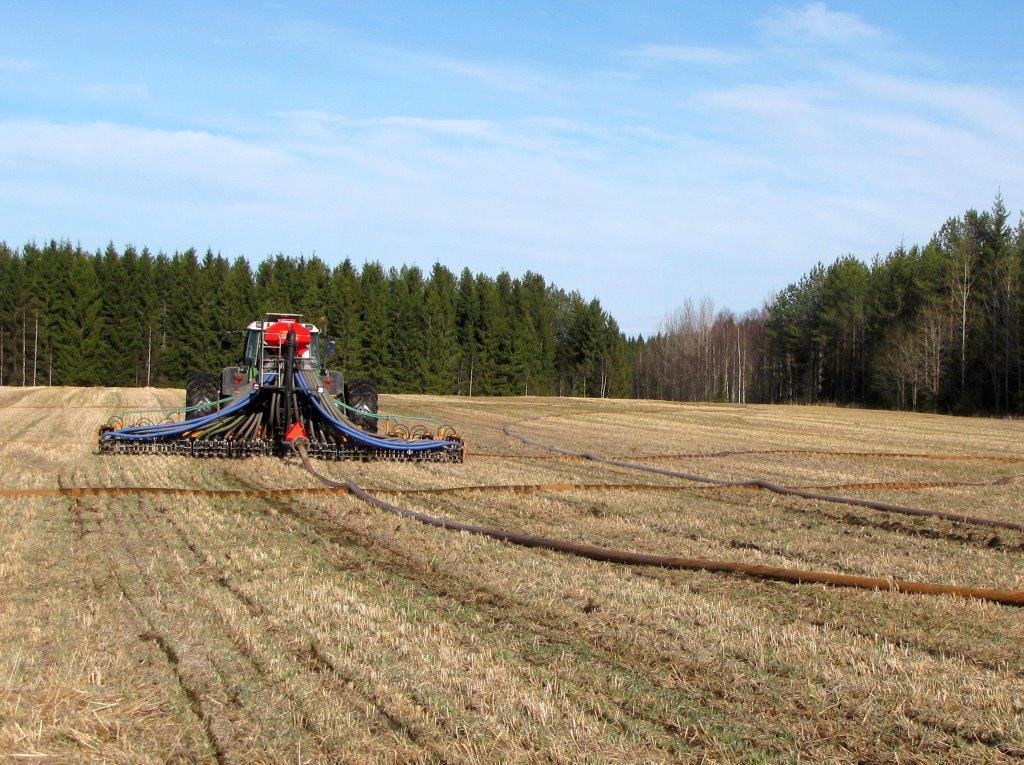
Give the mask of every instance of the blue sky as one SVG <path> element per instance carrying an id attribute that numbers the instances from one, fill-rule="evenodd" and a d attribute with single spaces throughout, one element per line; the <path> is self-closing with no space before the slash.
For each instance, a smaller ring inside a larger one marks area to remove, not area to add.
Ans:
<path id="1" fill-rule="evenodd" d="M 599 297 L 628 333 L 648 332 L 684 298 L 707 296 L 738 311 L 753 307 L 817 262 L 849 252 L 868 258 L 900 243 L 924 241 L 945 218 L 970 206 L 987 206 L 998 189 L 1013 209 L 1024 203 L 1024 4 L 915 2 L 815 3 L 392 3 L 114 4 L 7 2 L 0 11 L 0 236 L 10 244 L 65 237 L 89 247 L 132 242 L 167 251 L 194 246 L 257 260 L 270 253 L 317 254 L 332 263 L 346 257 L 497 272 L 535 270 L 564 287 Z"/>

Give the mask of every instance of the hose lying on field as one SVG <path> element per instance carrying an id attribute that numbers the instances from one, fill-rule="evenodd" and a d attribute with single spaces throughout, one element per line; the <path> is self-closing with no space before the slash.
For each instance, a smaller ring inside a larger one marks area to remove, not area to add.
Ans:
<path id="1" fill-rule="evenodd" d="M 809 490 L 783 486 L 760 478 L 743 480 L 721 479 L 682 471 L 678 471 L 630 461 L 605 457 L 592 452 L 571 450 L 541 442 L 513 431 L 508 424 L 503 427 L 505 434 L 528 445 L 537 447 L 553 453 L 580 458 L 614 466 L 723 487 L 748 487 L 761 489 L 782 495 L 861 507 L 886 512 L 922 517 L 931 517 L 973 525 L 1006 529 L 1024 532 L 1024 524 L 1015 522 L 957 513 L 900 505 L 874 500 L 826 494 Z M 991 485 L 1005 484 L 1013 479 L 1006 477 L 994 481 Z"/>
<path id="2" fill-rule="evenodd" d="M 696 558 L 683 558 L 617 550 L 451 520 L 404 508 L 373 496 L 356 483 L 336 481 L 318 472 L 311 461 L 301 440 L 297 439 L 292 444 L 307 471 L 325 486 L 343 489 L 367 504 L 402 517 L 442 529 L 479 535 L 521 546 L 570 554 L 594 560 L 619 564 L 658 567 L 670 569 L 733 573 L 757 578 L 804 584 L 817 584 L 873 590 L 884 590 L 921 595 L 953 595 L 1009 605 L 1024 606 L 1024 591 L 1019 591 L 939 584 L 768 566 L 738 562 Z"/>
<path id="3" fill-rule="evenodd" d="M 273 497 L 295 495 L 323 495 L 349 492 L 345 487 L 284 487 L 241 489 L 221 489 L 167 486 L 64 486 L 66 487 L 0 488 L 0 499 L 16 499 L 61 496 L 71 497 L 94 496 L 161 495 L 183 497 L 208 497 L 219 498 L 242 497 Z M 435 495 L 461 493 L 509 493 L 518 494 L 547 493 L 640 491 L 645 492 L 671 492 L 691 491 L 692 487 L 675 484 L 627 483 L 614 483 L 479 484 L 398 488 L 379 487 L 372 490 L 377 494 L 400 495 Z M 841 488 L 909 489 L 988 486 L 992 483 L 964 482 L 915 482 L 911 483 L 877 483 L 843 484 Z M 708 489 L 732 488 L 712 486 Z"/>
<path id="4" fill-rule="evenodd" d="M 733 456 L 760 455 L 796 455 L 846 457 L 865 457 L 963 462 L 968 461 L 984 461 L 1009 464 L 1024 464 L 1024 457 L 992 454 L 952 454 L 901 452 L 824 450 L 820 449 L 747 449 L 745 450 L 729 450 L 682 453 L 655 453 L 645 454 L 644 458 L 662 460 L 679 460 L 710 459 Z M 476 452 L 474 458 L 538 460 L 549 459 L 586 459 L 581 456 L 572 454 L 534 455 L 508 453 Z"/>

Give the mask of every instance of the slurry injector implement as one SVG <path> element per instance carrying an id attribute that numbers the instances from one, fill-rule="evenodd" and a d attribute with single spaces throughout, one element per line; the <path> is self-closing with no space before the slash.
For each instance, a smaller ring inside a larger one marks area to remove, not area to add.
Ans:
<path id="1" fill-rule="evenodd" d="M 345 380 L 339 372 L 326 368 L 326 362 L 333 354 L 333 342 L 321 349 L 319 328 L 301 322 L 301 315 L 276 313 L 250 324 L 245 331 L 243 358 L 238 365 L 225 368 L 218 379 L 214 374 L 193 375 L 188 382 L 185 407 L 146 417 L 155 410 L 145 410 L 114 417 L 99 431 L 99 450 L 103 453 L 159 453 L 206 457 L 240 457 L 288 454 L 293 444 L 301 441 L 310 457 L 329 459 L 460 462 L 464 459 L 464 442 L 452 427 L 427 418 L 379 414 L 377 391 L 371 379 Z M 384 435 L 377 433 L 384 424 Z"/>

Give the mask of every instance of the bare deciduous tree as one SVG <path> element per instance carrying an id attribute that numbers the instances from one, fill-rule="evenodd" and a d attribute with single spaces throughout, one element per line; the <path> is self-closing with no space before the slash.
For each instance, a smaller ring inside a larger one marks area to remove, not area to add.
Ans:
<path id="1" fill-rule="evenodd" d="M 978 256 L 976 246 L 969 232 L 965 232 L 954 242 L 950 274 L 949 291 L 952 313 L 956 320 L 959 335 L 960 385 L 961 392 L 965 385 L 967 341 L 967 336 L 970 318 L 970 310 L 971 294 L 976 278 Z"/>

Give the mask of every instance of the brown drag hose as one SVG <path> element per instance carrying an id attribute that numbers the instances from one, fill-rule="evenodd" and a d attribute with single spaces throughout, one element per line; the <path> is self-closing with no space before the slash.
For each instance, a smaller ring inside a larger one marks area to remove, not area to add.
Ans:
<path id="1" fill-rule="evenodd" d="M 336 481 L 318 472 L 314 467 L 301 440 L 297 438 L 293 445 L 307 471 L 325 486 L 345 490 L 367 504 L 390 513 L 438 528 L 483 536 L 521 546 L 570 554 L 593 560 L 627 565 L 650 566 L 679 570 L 694 570 L 740 574 L 756 578 L 803 584 L 815 584 L 926 595 L 953 595 L 1009 605 L 1024 606 L 1024 592 L 1019 591 L 939 584 L 817 571 L 792 569 L 731 561 L 666 556 L 612 549 L 457 521 L 404 508 L 373 496 L 355 483 Z"/>
<path id="2" fill-rule="evenodd" d="M 0 499 L 37 498 L 55 496 L 77 497 L 95 496 L 162 495 L 182 497 L 207 497 L 216 498 L 249 497 L 253 498 L 286 496 L 295 494 L 308 495 L 324 495 L 336 493 L 347 493 L 347 489 L 327 487 L 283 487 L 240 489 L 212 489 L 166 486 L 64 486 L 66 487 L 0 488 Z M 689 491 L 693 488 L 677 484 L 625 483 L 614 483 L 479 484 L 398 488 L 378 487 L 371 490 L 378 494 L 399 495 L 434 495 L 458 493 L 508 493 L 519 494 L 546 493 L 643 491 L 648 492 L 672 492 Z M 918 489 L 992 485 L 988 483 L 966 482 L 903 482 L 899 483 L 858 483 L 815 488 Z M 751 487 L 709 486 L 708 489 L 743 489 Z"/>
<path id="3" fill-rule="evenodd" d="M 973 525 L 1024 532 L 1024 524 L 1015 522 L 957 513 L 914 507 L 867 499 L 827 494 L 810 490 L 783 486 L 760 478 L 743 480 L 722 479 L 602 456 L 596 453 L 566 449 L 541 442 L 513 431 L 508 424 L 503 427 L 505 434 L 524 443 L 556 454 L 580 458 L 614 466 L 723 487 L 747 487 L 761 489 L 781 495 L 861 507 L 886 512 L 922 517 L 931 517 Z M 994 481 L 991 485 L 1005 484 L 1012 480 L 1009 476 Z"/>

